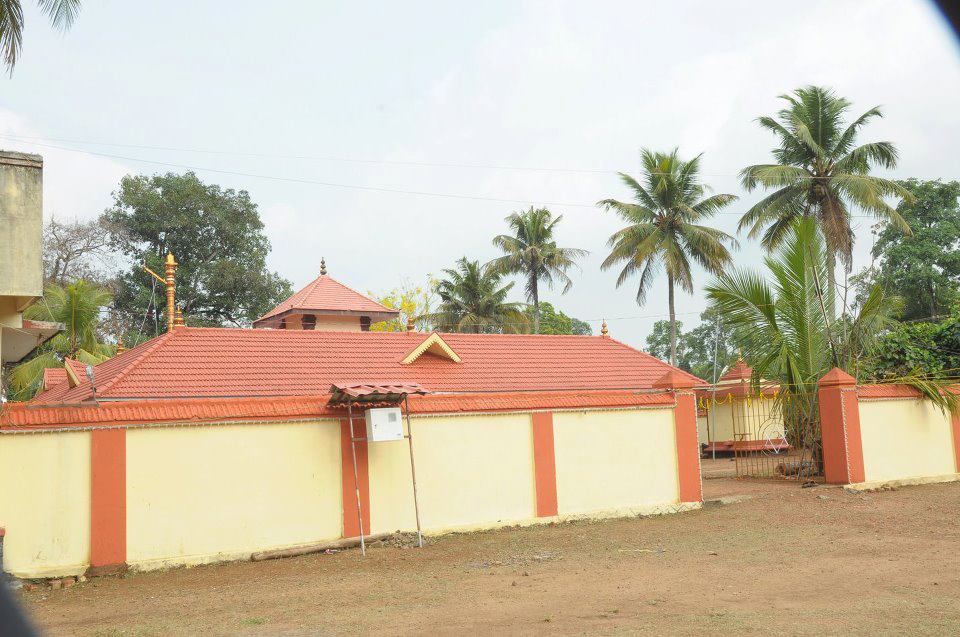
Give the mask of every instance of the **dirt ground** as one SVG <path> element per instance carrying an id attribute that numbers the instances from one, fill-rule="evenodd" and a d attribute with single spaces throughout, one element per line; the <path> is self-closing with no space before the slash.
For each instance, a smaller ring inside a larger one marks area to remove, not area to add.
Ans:
<path id="1" fill-rule="evenodd" d="M 901 488 L 897 490 L 855 495 L 830 487 L 802 489 L 795 483 L 752 482 L 721 478 L 704 481 L 707 498 L 746 492 L 752 499 L 678 515 L 520 528 L 433 538 L 425 548 L 373 547 L 364 560 L 356 550 L 256 563 L 246 562 L 97 579 L 62 590 L 21 591 L 18 596 L 49 635 L 142 635 L 458 634 L 782 633 L 791 634 L 960 634 L 960 483 Z"/>

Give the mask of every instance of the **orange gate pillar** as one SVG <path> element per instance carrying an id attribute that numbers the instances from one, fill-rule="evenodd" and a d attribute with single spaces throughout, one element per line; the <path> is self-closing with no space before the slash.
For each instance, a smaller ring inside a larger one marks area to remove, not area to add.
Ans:
<path id="1" fill-rule="evenodd" d="M 693 389 L 697 384 L 693 377 L 675 369 L 667 372 L 653 387 L 670 391 L 675 396 L 674 418 L 680 502 L 683 503 L 702 502 L 702 489 L 700 459 L 700 451 L 697 430 L 696 398 Z"/>
<path id="2" fill-rule="evenodd" d="M 865 478 L 859 414 L 859 405 L 856 388 L 856 380 L 839 368 L 834 368 L 821 378 L 818 383 L 818 398 L 821 421 L 821 431 L 825 481 L 831 484 L 846 484 L 863 482 Z"/>

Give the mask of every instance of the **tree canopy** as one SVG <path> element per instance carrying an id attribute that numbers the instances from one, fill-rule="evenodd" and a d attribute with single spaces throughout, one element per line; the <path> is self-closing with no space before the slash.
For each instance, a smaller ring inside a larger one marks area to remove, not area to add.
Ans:
<path id="1" fill-rule="evenodd" d="M 877 265 L 860 276 L 867 283 L 879 283 L 892 293 L 904 298 L 903 320 L 928 319 L 946 314 L 957 301 L 960 288 L 960 182 L 954 181 L 945 182 L 910 179 L 896 182 L 915 196 L 912 202 L 902 201 L 896 210 L 910 226 L 913 234 L 905 235 L 895 226 L 888 223 L 878 225 L 872 254 Z"/>
<path id="2" fill-rule="evenodd" d="M 189 325 L 247 325 L 290 295 L 291 283 L 266 268 L 266 258 L 270 248 L 257 207 L 245 190 L 237 191 L 203 183 L 194 173 L 123 177 L 113 204 L 102 216 L 111 229 L 111 246 L 130 260 L 130 268 L 118 277 L 115 307 L 132 327 L 143 322 L 144 312 L 148 313 L 148 331 L 158 332 L 163 323 L 162 289 L 158 295 L 151 276 L 142 270 L 142 263 L 162 274 L 165 255 L 171 251 L 180 264 L 177 274 L 177 297 Z"/>
<path id="3" fill-rule="evenodd" d="M 527 297 L 532 305 L 532 323 L 534 333 L 540 333 L 540 315 L 539 284 L 543 280 L 551 289 L 555 283 L 562 283 L 561 294 L 568 292 L 573 282 L 566 273 L 581 258 L 588 254 L 586 250 L 559 247 L 554 237 L 556 227 L 564 215 L 553 216 L 547 208 L 531 208 L 529 210 L 509 215 L 506 219 L 512 233 L 497 235 L 492 242 L 503 251 L 504 255 L 490 262 L 489 267 L 501 275 L 520 274 L 524 276 Z"/>
<path id="4" fill-rule="evenodd" d="M 438 309 L 429 316 L 430 320 L 436 329 L 443 331 L 478 333 L 524 332 L 529 326 L 521 304 L 506 299 L 514 283 L 503 283 L 501 274 L 490 268 L 486 268 L 464 257 L 457 261 L 454 268 L 444 269 L 435 290 L 440 300 Z"/>
<path id="5" fill-rule="evenodd" d="M 43 298 L 23 311 L 25 318 L 64 324 L 64 329 L 38 348 L 34 355 L 14 368 L 10 376 L 13 398 L 17 400 L 29 400 L 40 388 L 45 368 L 62 367 L 65 358 L 71 358 L 86 364 L 95 365 L 106 360 L 115 353 L 115 347 L 100 342 L 100 321 L 102 312 L 111 302 L 110 292 L 104 288 L 82 279 L 64 286 L 50 284 L 45 288 Z"/>
<path id="6" fill-rule="evenodd" d="M 24 26 L 22 0 L 0 0 L 0 54 L 8 72 L 12 73 L 21 52 Z M 37 4 L 43 13 L 47 15 L 53 27 L 59 30 L 64 31 L 70 27 L 80 10 L 81 4 L 80 0 L 37 0 Z"/>
<path id="7" fill-rule="evenodd" d="M 539 310 L 540 325 L 538 334 L 558 334 L 591 335 L 593 331 L 589 324 L 584 321 L 568 316 L 564 312 L 556 310 L 550 302 L 541 302 Z M 534 310 L 532 306 L 528 306 L 525 311 L 532 324 Z"/>
<path id="8" fill-rule="evenodd" d="M 676 149 L 669 154 L 642 150 L 643 173 L 640 181 L 624 173 L 620 173 L 621 180 L 632 192 L 635 202 L 631 204 L 608 198 L 597 203 L 600 207 L 618 214 L 628 225 L 612 235 L 607 242 L 611 251 L 600 267 L 605 270 L 622 263 L 622 268 L 616 283 L 619 287 L 635 274 L 640 273 L 636 299 L 641 306 L 656 276 L 663 269 L 667 275 L 668 303 L 671 330 L 669 362 L 675 365 L 677 360 L 677 345 L 675 307 L 675 285 L 689 293 L 693 292 L 693 261 L 714 274 L 730 262 L 731 257 L 725 243 L 735 245 L 735 238 L 722 231 L 701 223 L 737 199 L 734 195 L 726 194 L 705 195 L 707 188 L 700 183 L 699 172 L 700 155 L 688 161 L 681 160 Z"/>
<path id="9" fill-rule="evenodd" d="M 700 314 L 700 325 L 687 332 L 683 332 L 683 322 L 677 321 L 677 366 L 709 382 L 713 382 L 715 373 L 717 378 L 736 360 L 743 345 L 743 339 L 739 338 L 731 325 L 722 321 L 720 312 L 714 307 L 709 307 Z M 664 361 L 670 356 L 670 326 L 668 320 L 658 320 L 654 325 L 646 340 L 647 352 Z"/>
<path id="10" fill-rule="evenodd" d="M 865 125 L 883 114 L 879 107 L 871 108 L 850 122 L 844 122 L 851 103 L 825 87 L 809 86 L 779 97 L 787 103 L 776 117 L 763 116 L 758 119 L 760 126 L 776 135 L 778 145 L 772 152 L 776 163 L 752 165 L 741 171 L 741 183 L 748 192 L 760 187 L 775 190 L 749 209 L 740 220 L 738 230 L 748 230 L 750 238 L 761 237 L 764 247 L 772 251 L 793 231 L 795 219 L 802 217 L 814 217 L 826 243 L 829 275 L 828 289 L 834 291 L 834 264 L 837 258 L 850 269 L 854 237 L 850 222 L 851 209 L 857 209 L 886 221 L 901 232 L 909 233 L 909 228 L 898 212 L 887 203 L 886 197 L 911 198 L 909 191 L 896 182 L 869 174 L 875 167 L 895 168 L 899 153 L 892 142 L 880 141 L 857 145 L 858 134 Z M 832 292 L 828 298 L 832 317 L 835 298 Z"/>

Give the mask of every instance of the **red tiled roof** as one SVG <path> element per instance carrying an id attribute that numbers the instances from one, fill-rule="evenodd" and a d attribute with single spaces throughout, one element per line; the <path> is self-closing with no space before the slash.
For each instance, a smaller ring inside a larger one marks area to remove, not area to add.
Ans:
<path id="1" fill-rule="evenodd" d="M 741 358 L 726 372 L 721 376 L 718 382 L 744 380 L 749 381 L 752 374 L 752 368 L 746 365 L 746 364 Z"/>
<path id="2" fill-rule="evenodd" d="M 71 389 L 67 369 L 68 365 L 70 367 L 81 384 L 89 387 L 89 382 L 86 376 L 86 365 L 79 361 L 69 358 L 65 358 L 64 365 L 58 368 L 45 368 L 43 374 L 42 389 L 45 396 L 51 397 L 62 395 Z"/>
<path id="3" fill-rule="evenodd" d="M 48 390 L 61 383 L 67 383 L 67 373 L 65 368 L 61 367 L 59 368 L 48 368 L 44 369 L 43 373 L 42 390 Z"/>
<path id="4" fill-rule="evenodd" d="M 897 398 L 918 398 L 922 397 L 921 393 L 916 389 L 908 385 L 888 384 L 876 384 L 872 385 L 861 385 L 856 388 L 858 397 L 864 399 Z"/>
<path id="5" fill-rule="evenodd" d="M 858 397 L 862 399 L 905 398 L 922 398 L 923 396 L 920 391 L 910 385 L 900 384 L 865 384 L 856 387 Z M 944 390 L 956 394 L 960 394 L 960 385 L 952 385 Z"/>
<path id="6" fill-rule="evenodd" d="M 328 406 L 329 395 L 248 398 L 151 400 L 92 403 L 81 406 L 34 405 L 21 403 L 8 403 L 0 413 L 0 429 L 6 430 L 109 426 L 147 424 L 263 421 L 337 417 L 345 414 L 344 408 Z M 674 400 L 670 393 L 639 393 L 627 391 L 574 391 L 570 392 L 523 392 L 484 394 L 415 395 L 410 397 L 411 414 L 432 414 L 519 411 L 555 409 L 654 407 L 672 405 Z"/>
<path id="7" fill-rule="evenodd" d="M 270 311 L 255 321 L 256 325 L 268 319 L 285 314 L 313 313 L 320 314 L 369 315 L 383 315 L 380 320 L 399 315 L 398 311 L 386 307 L 359 293 L 322 273 L 320 276 Z"/>
<path id="8" fill-rule="evenodd" d="M 634 389 L 651 388 L 671 367 L 658 359 L 604 336 L 550 336 L 544 335 L 442 334 L 443 340 L 461 357 L 462 363 L 428 353 L 405 365 L 401 361 L 430 335 L 422 333 L 340 332 L 180 327 L 98 365 L 94 372 L 98 399 L 284 396 L 327 394 L 334 383 L 418 383 L 433 392 L 552 391 Z M 88 382 L 51 399 L 46 391 L 35 402 L 81 402 L 92 397 Z M 680 371 L 682 375 L 702 385 L 698 378 Z"/>

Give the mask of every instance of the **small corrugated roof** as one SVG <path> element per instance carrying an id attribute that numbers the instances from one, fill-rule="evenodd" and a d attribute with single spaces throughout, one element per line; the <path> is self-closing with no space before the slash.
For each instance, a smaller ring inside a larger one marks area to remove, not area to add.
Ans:
<path id="1" fill-rule="evenodd" d="M 325 274 L 321 274 L 309 284 L 254 322 L 254 326 L 262 326 L 267 323 L 279 322 L 284 316 L 296 314 L 317 314 L 362 315 L 378 320 L 387 320 L 399 315 L 399 311 L 387 307 L 363 295 Z"/>
<path id="2" fill-rule="evenodd" d="M 98 400 L 164 398 L 326 395 L 334 383 L 347 379 L 370 382 L 383 378 L 399 384 L 417 383 L 435 392 L 552 391 L 650 389 L 671 368 L 668 364 L 606 336 L 443 333 L 443 341 L 458 354 L 460 362 L 427 352 L 408 365 L 403 361 L 431 335 L 423 333 L 345 332 L 179 327 L 94 367 Z M 93 397 L 88 382 L 64 392 L 40 394 L 34 402 L 82 402 Z M 697 385 L 705 382 L 680 370 L 676 372 Z"/>

